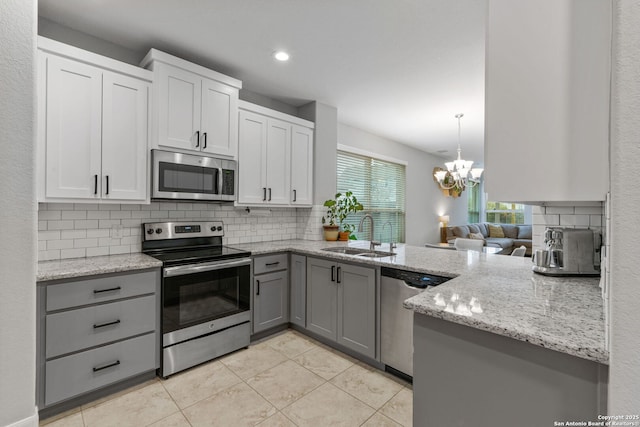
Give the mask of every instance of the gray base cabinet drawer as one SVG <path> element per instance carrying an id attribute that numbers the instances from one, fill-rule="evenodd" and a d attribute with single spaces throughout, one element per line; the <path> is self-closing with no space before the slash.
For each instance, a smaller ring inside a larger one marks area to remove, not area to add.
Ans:
<path id="1" fill-rule="evenodd" d="M 46 289 L 46 310 L 51 311 L 85 305 L 103 302 L 140 295 L 154 293 L 160 270 L 143 272 L 95 278 L 52 285 L 48 285 Z"/>
<path id="2" fill-rule="evenodd" d="M 98 305 L 53 314 L 46 316 L 46 358 L 53 357 L 137 335 L 154 331 L 156 327 L 156 298 L 154 294 L 144 297 Z"/>
<path id="3" fill-rule="evenodd" d="M 45 404 L 49 405 L 97 388 L 102 387 L 134 375 L 155 369 L 156 336 L 152 333 L 147 335 L 46 362 L 45 393 Z"/>
<path id="4" fill-rule="evenodd" d="M 254 269 L 253 274 L 256 275 L 276 271 L 288 269 L 288 254 L 284 253 L 283 254 L 279 254 L 264 256 L 254 257 Z"/>

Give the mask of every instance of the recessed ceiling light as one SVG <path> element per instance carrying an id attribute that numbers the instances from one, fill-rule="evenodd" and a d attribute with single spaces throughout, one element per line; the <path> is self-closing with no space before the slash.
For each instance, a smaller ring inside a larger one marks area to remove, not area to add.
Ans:
<path id="1" fill-rule="evenodd" d="M 278 51 L 274 52 L 273 56 L 276 60 L 284 62 L 284 61 L 288 61 L 290 57 L 288 53 L 284 51 Z"/>

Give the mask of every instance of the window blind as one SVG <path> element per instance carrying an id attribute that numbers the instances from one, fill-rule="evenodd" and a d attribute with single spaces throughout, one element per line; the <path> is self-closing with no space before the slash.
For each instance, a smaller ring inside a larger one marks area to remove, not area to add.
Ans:
<path id="1" fill-rule="evenodd" d="M 401 243 L 405 241 L 405 205 L 406 169 L 404 165 L 398 164 L 344 151 L 337 151 L 337 191 L 343 193 L 350 190 L 364 206 L 364 210 L 351 215 L 347 218 L 346 223 L 356 225 L 355 235 L 362 240 L 375 240 L 388 243 L 392 234 L 388 225 L 384 225 L 389 222 L 393 230 L 393 241 Z M 356 231 L 360 220 L 365 214 L 369 214 L 375 219 L 375 236 L 371 237 L 371 230 L 370 221 L 365 221 L 362 233 Z"/>

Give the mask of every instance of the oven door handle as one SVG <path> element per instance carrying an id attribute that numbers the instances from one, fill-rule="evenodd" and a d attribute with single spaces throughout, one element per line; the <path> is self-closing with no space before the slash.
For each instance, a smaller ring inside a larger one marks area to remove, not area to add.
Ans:
<path id="1" fill-rule="evenodd" d="M 247 266 L 251 264 L 251 258 L 241 258 L 243 259 L 229 261 L 227 260 L 202 263 L 179 266 L 164 268 L 163 273 L 164 277 L 171 277 L 196 273 L 219 270 L 232 267 Z"/>

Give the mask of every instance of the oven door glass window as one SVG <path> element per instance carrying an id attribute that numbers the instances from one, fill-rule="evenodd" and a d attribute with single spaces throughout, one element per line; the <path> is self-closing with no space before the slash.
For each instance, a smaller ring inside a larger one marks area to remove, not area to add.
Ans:
<path id="1" fill-rule="evenodd" d="M 188 165 L 165 162 L 159 162 L 159 191 L 166 192 L 183 192 L 188 193 L 219 194 L 217 186 L 219 169 L 215 168 Z"/>
<path id="2" fill-rule="evenodd" d="M 250 305 L 250 266 L 240 266 L 211 271 L 195 273 L 172 277 L 165 277 L 163 283 L 163 334 L 249 310 Z"/>

